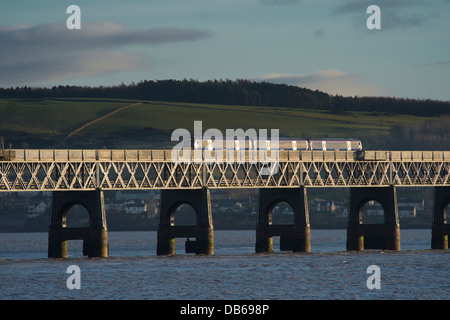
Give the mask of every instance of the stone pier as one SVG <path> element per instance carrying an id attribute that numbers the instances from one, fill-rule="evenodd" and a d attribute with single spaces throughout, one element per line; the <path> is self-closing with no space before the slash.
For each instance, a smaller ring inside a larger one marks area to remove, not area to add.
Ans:
<path id="1" fill-rule="evenodd" d="M 303 186 L 299 188 L 281 188 L 259 189 L 259 214 L 256 229 L 256 240 L 255 251 L 259 253 L 262 252 L 273 252 L 273 236 L 280 236 L 280 250 L 284 251 L 303 252 L 311 252 L 310 241 L 310 227 L 306 188 Z M 275 205 L 281 202 L 286 202 L 292 207 L 294 214 L 294 223 L 291 225 L 272 225 L 272 211 Z"/>
<path id="2" fill-rule="evenodd" d="M 350 189 L 350 207 L 348 219 L 347 236 L 347 250 L 381 249 L 386 250 L 400 250 L 400 230 L 398 214 L 397 199 L 396 189 L 393 185 L 389 187 L 363 187 Z M 362 209 L 366 203 L 373 200 L 379 202 L 384 210 L 384 224 L 363 224 L 362 217 Z"/>
<path id="3" fill-rule="evenodd" d="M 210 255 L 214 254 L 214 237 L 210 196 L 210 192 L 208 188 L 200 189 L 185 189 L 161 190 L 160 215 L 160 219 L 157 234 L 157 255 L 175 255 L 175 238 L 188 238 L 185 245 L 186 253 L 205 254 Z M 177 208 L 185 203 L 189 204 L 196 211 L 197 223 L 193 226 L 174 226 L 174 215 Z M 189 240 L 189 238 L 195 238 L 195 240 Z"/>
<path id="4" fill-rule="evenodd" d="M 450 231 L 450 225 L 447 221 L 447 214 L 446 209 L 450 201 L 450 187 L 435 187 L 434 200 L 433 220 L 432 225 L 432 230 L 431 249 L 448 249 L 448 239 Z"/>
<path id="5" fill-rule="evenodd" d="M 93 191 L 53 191 L 52 211 L 50 220 L 48 244 L 48 258 L 67 258 L 68 254 L 67 249 L 67 240 L 83 240 L 83 255 L 90 257 L 108 257 L 108 240 L 103 191 L 99 190 Z M 89 215 L 89 226 L 82 228 L 67 227 L 66 222 L 66 217 L 67 213 L 71 207 L 78 204 L 83 206 L 87 211 Z"/>

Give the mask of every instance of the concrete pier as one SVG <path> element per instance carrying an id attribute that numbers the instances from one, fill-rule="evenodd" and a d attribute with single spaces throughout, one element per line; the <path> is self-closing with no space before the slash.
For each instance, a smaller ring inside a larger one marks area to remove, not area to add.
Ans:
<path id="1" fill-rule="evenodd" d="M 386 250 L 400 250 L 400 230 L 398 214 L 397 199 L 396 189 L 393 185 L 389 187 L 350 188 L 350 207 L 348 219 L 347 236 L 347 250 L 381 249 Z M 383 208 L 384 212 L 384 224 L 363 224 L 362 217 L 362 209 L 366 203 L 373 200 L 379 202 Z"/>
<path id="2" fill-rule="evenodd" d="M 255 252 L 273 252 L 273 236 L 280 236 L 280 250 L 284 251 L 303 252 L 311 252 L 310 237 L 310 227 L 306 188 L 303 186 L 299 188 L 281 188 L 259 189 L 259 213 L 256 231 L 256 237 Z M 272 211 L 275 205 L 281 202 L 286 202 L 291 206 L 294 212 L 294 223 L 291 225 L 272 225 Z"/>
<path id="3" fill-rule="evenodd" d="M 67 258 L 68 254 L 67 249 L 67 240 L 83 240 L 83 255 L 90 257 L 108 257 L 108 240 L 104 202 L 103 191 L 99 190 L 93 191 L 53 191 L 52 211 L 50 220 L 48 244 L 48 258 Z M 82 205 L 87 211 L 89 215 L 89 226 L 84 228 L 71 228 L 66 226 L 66 215 L 70 208 L 77 204 Z"/>
<path id="4" fill-rule="evenodd" d="M 434 206 L 433 215 L 432 230 L 431 249 L 448 249 L 448 241 L 450 230 L 450 225 L 447 221 L 447 214 L 446 209 L 450 201 L 450 187 L 435 187 L 434 198 Z"/>
<path id="5" fill-rule="evenodd" d="M 160 220 L 157 233 L 157 255 L 175 255 L 175 238 L 195 238 L 195 240 L 187 240 L 185 245 L 186 253 L 205 254 L 210 255 L 214 254 L 214 236 L 210 196 L 210 192 L 208 188 L 200 189 L 185 189 L 161 190 L 160 215 Z M 177 208 L 186 203 L 191 205 L 196 212 L 197 222 L 195 226 L 174 226 L 174 215 Z"/>

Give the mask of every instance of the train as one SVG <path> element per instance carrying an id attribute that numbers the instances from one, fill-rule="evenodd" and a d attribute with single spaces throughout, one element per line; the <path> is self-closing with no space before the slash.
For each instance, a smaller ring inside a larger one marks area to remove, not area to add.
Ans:
<path id="1" fill-rule="evenodd" d="M 200 138 L 191 138 L 191 148 L 194 150 L 282 150 L 329 151 L 333 150 L 344 151 L 350 151 L 363 152 L 362 142 L 360 140 L 351 138 L 345 139 L 334 138 L 302 139 L 290 139 L 286 138 L 278 139 L 278 147 L 276 141 L 256 139 L 222 139 L 222 142 L 214 141 L 212 139 L 204 140 Z"/>

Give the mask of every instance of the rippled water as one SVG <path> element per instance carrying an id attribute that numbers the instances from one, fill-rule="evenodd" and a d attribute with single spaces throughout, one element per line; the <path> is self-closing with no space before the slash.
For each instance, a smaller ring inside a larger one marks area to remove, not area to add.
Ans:
<path id="1" fill-rule="evenodd" d="M 184 239 L 177 240 L 177 256 L 156 256 L 156 232 L 109 232 L 110 257 L 89 259 L 81 256 L 82 241 L 69 241 L 69 259 L 47 259 L 47 233 L 0 234 L 0 299 L 189 299 L 390 299 L 450 299 L 450 250 L 430 250 L 430 230 L 401 230 L 402 251 L 397 252 L 374 250 L 359 252 L 345 252 L 346 230 L 311 230 L 311 253 L 276 252 L 272 254 L 254 254 L 255 231 L 225 231 L 215 230 L 215 256 L 197 256 L 184 253 Z M 81 289 L 69 290 L 65 284 L 70 275 L 66 271 L 69 265 L 79 265 L 81 273 Z M 379 265 L 381 273 L 381 289 L 368 290 L 366 282 L 370 275 L 366 272 L 369 265 Z M 278 248 L 277 238 L 274 238 L 274 250 Z"/>

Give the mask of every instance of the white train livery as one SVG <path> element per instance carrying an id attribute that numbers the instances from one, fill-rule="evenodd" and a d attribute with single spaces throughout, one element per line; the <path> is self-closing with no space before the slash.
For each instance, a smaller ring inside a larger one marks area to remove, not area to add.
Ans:
<path id="1" fill-rule="evenodd" d="M 355 139 L 339 139 L 335 138 L 313 139 L 280 139 L 276 141 L 272 140 L 248 139 L 227 139 L 217 140 L 211 139 L 205 140 L 198 138 L 193 138 L 191 142 L 191 148 L 194 150 L 315 150 L 328 151 L 332 150 L 349 151 L 362 151 L 362 141 Z"/>

